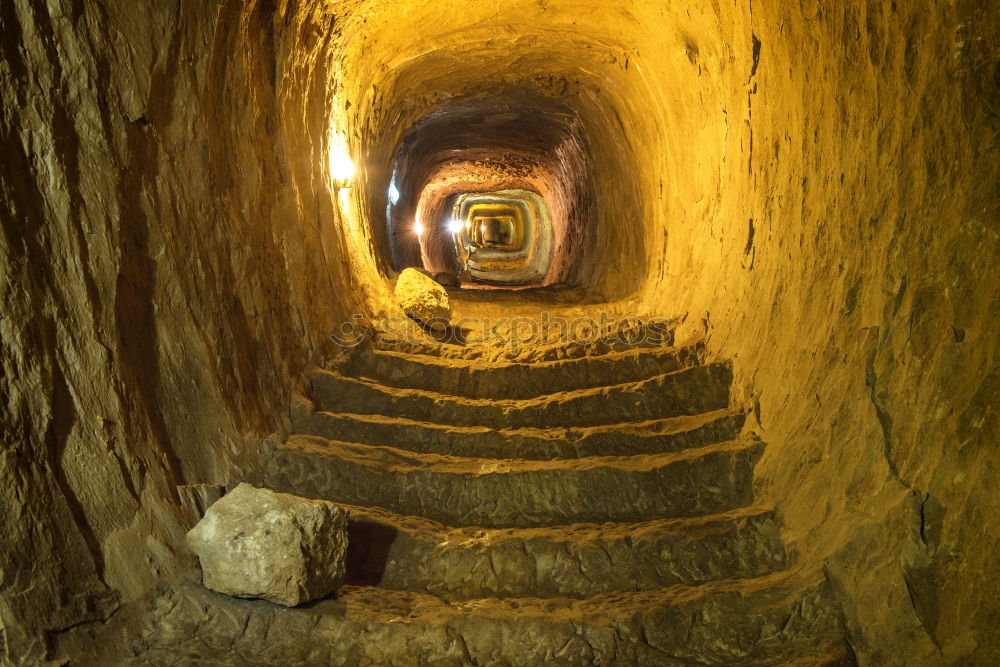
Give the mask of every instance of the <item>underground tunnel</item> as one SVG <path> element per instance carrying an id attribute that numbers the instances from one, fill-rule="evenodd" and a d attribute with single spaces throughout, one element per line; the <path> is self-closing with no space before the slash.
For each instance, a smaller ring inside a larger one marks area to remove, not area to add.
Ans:
<path id="1" fill-rule="evenodd" d="M 1000 112 L 997 2 L 735 1 L 650 2 L 297 0 L 142 1 L 13 0 L 0 4 L 2 307 L 0 311 L 0 664 L 445 665 L 1000 665 L 1000 482 L 997 465 Z"/>

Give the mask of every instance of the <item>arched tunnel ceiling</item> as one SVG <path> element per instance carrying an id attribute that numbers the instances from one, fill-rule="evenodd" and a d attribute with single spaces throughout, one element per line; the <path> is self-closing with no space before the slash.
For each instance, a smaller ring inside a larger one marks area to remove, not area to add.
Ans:
<path id="1" fill-rule="evenodd" d="M 448 153 L 430 141 L 419 142 L 419 136 L 444 136 L 451 147 L 469 150 L 479 144 L 484 158 L 506 148 L 509 156 L 529 159 L 543 150 L 545 161 L 539 173 L 576 191 L 564 199 L 565 215 L 552 211 L 554 221 L 564 218 L 576 226 L 572 233 L 559 234 L 548 282 L 573 285 L 585 292 L 615 299 L 638 290 L 635 274 L 624 280 L 608 267 L 625 264 L 640 269 L 647 264 L 647 249 L 641 241 L 644 199 L 640 193 L 638 161 L 622 121 L 631 108 L 621 104 L 616 86 L 605 78 L 612 67 L 624 73 L 625 49 L 581 31 L 539 31 L 536 35 L 497 39 L 485 26 L 493 22 L 487 19 L 483 26 L 455 33 L 440 24 L 442 38 L 430 37 L 436 48 L 396 53 L 373 72 L 379 80 L 362 94 L 377 90 L 381 112 L 360 116 L 360 135 L 371 140 L 363 149 L 365 164 L 376 167 L 379 182 L 369 189 L 364 207 L 376 236 L 393 165 L 399 151 L 425 163 L 419 169 L 430 174 Z M 400 169 L 396 178 L 403 188 L 420 188 L 419 182 Z M 635 221 L 635 229 L 623 230 L 606 221 L 623 218 Z M 385 256 L 392 257 L 390 238 L 376 240 Z M 526 183 L 508 180 L 496 187 L 524 187 Z M 401 200 L 401 216 L 405 221 L 411 212 Z M 610 68 L 609 50 L 621 58 Z M 391 23 L 384 26 L 388 34 L 397 30 Z M 368 51 L 359 56 L 367 62 Z"/>

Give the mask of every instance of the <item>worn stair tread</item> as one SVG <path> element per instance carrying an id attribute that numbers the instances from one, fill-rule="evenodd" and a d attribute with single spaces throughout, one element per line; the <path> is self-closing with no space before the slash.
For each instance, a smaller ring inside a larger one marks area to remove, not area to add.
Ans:
<path id="1" fill-rule="evenodd" d="M 691 585 L 722 578 L 757 576 L 786 567 L 786 559 L 773 512 L 759 508 L 747 508 L 691 519 L 670 519 L 633 523 L 577 524 L 536 528 L 493 529 L 478 527 L 451 527 L 422 517 L 402 516 L 382 509 L 346 506 L 350 513 L 349 573 L 356 579 L 399 590 L 427 591 L 446 599 L 498 596 L 553 596 L 586 597 L 605 592 L 657 589 L 680 583 Z"/>
<path id="2" fill-rule="evenodd" d="M 700 364 L 704 354 L 703 344 L 681 348 L 636 348 L 611 352 L 602 355 L 534 362 L 502 361 L 471 359 L 453 359 L 369 348 L 359 349 L 338 371 L 346 375 L 397 388 L 422 389 L 473 398 L 509 398 L 524 399 L 566 391 L 632 382 Z"/>
<path id="3" fill-rule="evenodd" d="M 425 397 L 438 401 L 452 401 L 475 407 L 479 407 L 495 405 L 507 408 L 514 408 L 551 402 L 572 397 L 593 396 L 602 396 L 611 391 L 624 391 L 640 389 L 648 385 L 706 370 L 728 369 L 729 363 L 715 363 L 682 368 L 639 380 L 622 382 L 592 387 L 552 392 L 552 393 L 521 399 L 477 398 L 418 388 L 395 387 L 344 374 L 337 371 L 319 368 L 312 369 L 306 374 L 312 379 L 343 382 L 350 386 L 366 386 L 394 397 Z"/>
<path id="4" fill-rule="evenodd" d="M 705 350 L 704 343 L 700 342 L 681 347 L 636 347 L 624 349 L 613 349 L 604 353 L 558 359 L 526 361 L 515 358 L 474 358 L 456 357 L 452 358 L 405 351 L 388 348 L 366 348 L 373 356 L 399 360 L 416 362 L 430 367 L 437 366 L 454 367 L 470 370 L 497 370 L 514 367 L 537 369 L 542 368 L 562 367 L 584 363 L 628 361 L 638 357 L 663 358 L 685 357 L 697 362 Z"/>
<path id="5" fill-rule="evenodd" d="M 336 597 L 289 610 L 261 600 L 242 600 L 216 594 L 192 582 L 180 582 L 154 601 L 142 640 L 133 645 L 128 665 L 174 664 L 187 659 L 213 664 L 303 665 L 308 664 L 492 664 L 533 665 L 560 661 L 564 664 L 725 665 L 775 665 L 806 657 L 829 656 L 828 665 L 846 653 L 838 614 L 821 572 L 797 569 L 750 579 L 731 579 L 693 587 L 680 585 L 657 591 L 604 594 L 581 600 L 565 598 L 491 598 L 449 602 L 432 595 L 367 587 L 343 587 Z"/>
<path id="6" fill-rule="evenodd" d="M 278 446 L 279 450 L 299 450 L 322 454 L 334 453 L 339 458 L 348 459 L 357 464 L 388 472 L 428 472 L 467 476 L 478 476 L 494 474 L 518 474 L 539 471 L 572 473 L 602 468 L 624 471 L 644 471 L 681 462 L 687 462 L 718 453 L 735 453 L 762 447 L 762 442 L 753 438 L 738 439 L 675 452 L 652 453 L 623 456 L 591 456 L 579 458 L 544 460 L 531 460 L 516 458 L 496 459 L 413 452 L 386 446 L 332 440 L 318 436 L 295 434 Z"/>
<path id="7" fill-rule="evenodd" d="M 606 456 L 540 461 L 516 459 L 487 459 L 414 453 L 392 448 L 333 441 L 315 436 L 295 435 L 277 447 L 267 466 L 265 482 L 276 490 L 356 505 L 370 505 L 431 518 L 455 525 L 482 525 L 492 527 L 550 525 L 583 521 L 634 521 L 673 516 L 689 516 L 722 511 L 752 504 L 752 469 L 763 448 L 763 443 L 749 438 L 679 452 L 628 456 Z"/>
<path id="8" fill-rule="evenodd" d="M 728 407 L 731 369 L 727 363 L 694 366 L 659 375 L 640 381 L 562 392 L 526 399 L 476 399 L 420 389 L 390 387 L 322 369 L 315 369 L 308 373 L 312 388 L 312 400 L 317 407 L 325 411 L 377 414 L 450 424 L 514 428 L 536 426 L 589 426 L 626 421 L 639 421 L 696 414 Z"/>
<path id="9" fill-rule="evenodd" d="M 465 543 L 471 544 L 483 542 L 496 543 L 536 538 L 558 541 L 584 540 L 602 538 L 640 540 L 648 533 L 669 534 L 685 539 L 697 539 L 703 532 L 714 530 L 716 525 L 730 521 L 773 515 L 773 509 L 756 505 L 736 508 L 728 511 L 691 517 L 665 518 L 634 522 L 580 522 L 568 524 L 523 528 L 514 527 L 498 528 L 475 526 L 453 526 L 421 516 L 399 514 L 383 508 L 343 504 L 351 519 L 379 524 L 412 534 L 415 538 L 434 542 Z"/>
<path id="10" fill-rule="evenodd" d="M 743 410 L 727 408 L 694 415 L 587 427 L 513 428 L 493 428 L 482 426 L 448 425 L 399 417 L 348 413 L 314 412 L 311 404 L 300 404 L 293 415 L 293 432 L 339 440 L 385 445 L 409 451 L 489 458 L 519 458 L 539 460 L 605 455 L 625 455 L 673 451 L 735 439 L 741 430 L 745 417 Z"/>
<path id="11" fill-rule="evenodd" d="M 375 350 L 404 353 L 423 357 L 462 360 L 500 361 L 530 363 L 606 355 L 613 352 L 637 349 L 649 350 L 668 349 L 674 346 L 674 336 L 672 332 L 664 332 L 659 340 L 649 339 L 631 343 L 619 340 L 614 342 L 592 341 L 559 342 L 527 345 L 502 345 L 486 343 L 467 345 L 410 341 L 399 339 L 394 340 L 375 338 L 371 347 Z"/>

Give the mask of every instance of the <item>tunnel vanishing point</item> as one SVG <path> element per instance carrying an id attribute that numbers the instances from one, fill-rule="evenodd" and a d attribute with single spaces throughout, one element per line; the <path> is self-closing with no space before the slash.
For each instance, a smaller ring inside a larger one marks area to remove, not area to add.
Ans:
<path id="1" fill-rule="evenodd" d="M 676 2 L 528 0 L 5 0 L 0 3 L 0 224 L 0 665 L 1000 665 L 1000 347 L 1000 145 L 1000 7 L 997 0 L 680 0 Z M 347 508 L 346 581 L 331 595 L 292 607 L 210 591 L 185 537 L 214 502 L 242 482 Z"/>

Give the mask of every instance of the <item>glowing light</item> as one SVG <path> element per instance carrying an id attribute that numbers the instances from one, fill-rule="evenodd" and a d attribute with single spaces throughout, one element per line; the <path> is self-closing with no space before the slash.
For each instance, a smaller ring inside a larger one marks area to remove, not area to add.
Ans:
<path id="1" fill-rule="evenodd" d="M 417 236 L 421 236 L 424 232 L 424 227 L 422 223 L 418 221 L 414 223 L 413 229 Z"/>
<path id="2" fill-rule="evenodd" d="M 394 205 L 399 201 L 400 194 L 394 183 L 391 183 L 388 190 L 388 202 Z"/>
<path id="3" fill-rule="evenodd" d="M 464 223 L 456 218 L 451 218 L 447 224 L 447 228 L 450 232 L 455 233 L 460 233 L 464 228 Z"/>
<path id="4" fill-rule="evenodd" d="M 331 134 L 330 140 L 329 159 L 329 164 L 330 174 L 336 187 L 343 188 L 349 187 L 352 180 L 355 174 L 355 167 L 351 159 L 346 147 L 336 134 Z"/>

